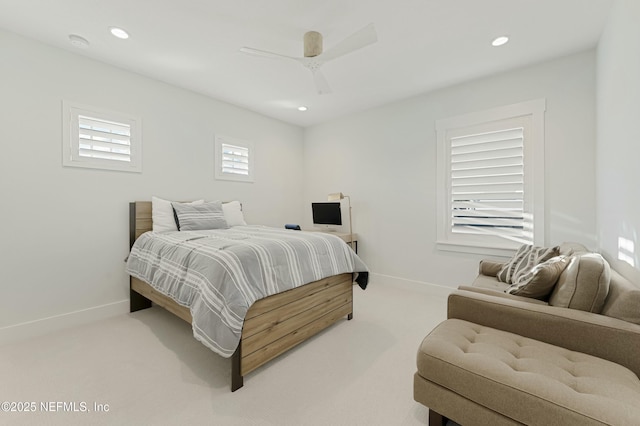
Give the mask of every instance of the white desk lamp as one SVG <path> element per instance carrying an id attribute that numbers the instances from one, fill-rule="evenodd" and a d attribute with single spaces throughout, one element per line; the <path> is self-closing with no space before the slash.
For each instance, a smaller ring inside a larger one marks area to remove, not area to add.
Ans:
<path id="1" fill-rule="evenodd" d="M 352 221 L 352 214 L 350 200 L 350 196 L 344 194 L 340 192 L 336 193 L 332 193 L 328 195 L 328 201 L 339 201 L 345 198 L 349 199 L 348 200 L 349 212 L 349 245 L 352 249 L 353 248 L 353 244 Z"/>

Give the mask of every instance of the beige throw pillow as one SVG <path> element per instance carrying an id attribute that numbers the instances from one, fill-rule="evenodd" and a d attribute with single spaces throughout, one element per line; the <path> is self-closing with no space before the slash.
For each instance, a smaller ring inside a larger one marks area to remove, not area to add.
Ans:
<path id="1" fill-rule="evenodd" d="M 566 267 L 568 263 L 568 256 L 557 256 L 535 266 L 529 272 L 520 276 L 505 292 L 510 294 L 543 300 L 548 297 L 562 272 Z"/>
<path id="2" fill-rule="evenodd" d="M 529 245 L 522 245 L 510 261 L 505 264 L 496 276 L 499 281 L 512 284 L 521 276 L 527 274 L 534 266 L 560 254 L 558 246 L 549 248 Z"/>

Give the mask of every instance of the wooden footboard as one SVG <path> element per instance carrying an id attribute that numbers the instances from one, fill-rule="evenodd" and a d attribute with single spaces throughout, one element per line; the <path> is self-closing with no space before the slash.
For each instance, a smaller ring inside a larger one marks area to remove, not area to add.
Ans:
<path id="1" fill-rule="evenodd" d="M 259 300 L 250 307 L 246 315 L 239 346 L 232 357 L 232 371 L 231 390 L 234 391 L 243 386 L 243 376 L 254 370 L 338 321 L 345 316 L 351 320 L 353 309 L 353 277 L 351 273 L 347 273 L 330 277 Z M 150 307 L 152 302 L 166 309 L 191 324 L 192 318 L 189 309 L 178 304 L 172 299 L 156 291 L 147 283 L 131 276 L 130 284 L 131 312 Z M 151 202 L 130 203 L 130 245 L 143 233 L 151 229 Z"/>
<path id="2" fill-rule="evenodd" d="M 347 315 L 350 320 L 353 309 L 353 293 L 352 274 L 342 274 L 325 279 L 260 300 L 253 304 L 248 311 L 243 328 L 240 349 L 241 366 L 240 371 L 241 375 L 245 375 L 336 322 Z"/>

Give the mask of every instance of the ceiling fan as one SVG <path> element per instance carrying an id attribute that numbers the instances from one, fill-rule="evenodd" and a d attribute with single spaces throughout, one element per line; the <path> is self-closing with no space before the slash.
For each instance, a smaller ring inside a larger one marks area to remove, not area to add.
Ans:
<path id="1" fill-rule="evenodd" d="M 310 31 L 304 34 L 304 57 L 294 57 L 270 52 L 247 47 L 242 47 L 240 51 L 246 54 L 258 56 L 297 61 L 312 72 L 314 83 L 319 94 L 326 94 L 331 93 L 331 89 L 326 79 L 320 70 L 321 66 L 325 63 L 329 61 L 353 52 L 377 41 L 377 35 L 373 24 L 370 24 L 354 33 L 336 45 L 324 52 L 323 53 L 322 36 L 319 32 L 314 31 Z"/>

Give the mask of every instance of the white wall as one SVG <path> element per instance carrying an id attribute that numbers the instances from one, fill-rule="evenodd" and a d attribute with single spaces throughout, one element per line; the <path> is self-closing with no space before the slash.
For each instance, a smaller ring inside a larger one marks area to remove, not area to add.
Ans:
<path id="1" fill-rule="evenodd" d="M 128 307 L 128 281 L 123 262 L 128 253 L 128 202 L 138 200 L 149 200 L 152 195 L 181 200 L 200 198 L 242 201 L 248 222 L 278 226 L 302 220 L 303 170 L 301 164 L 303 149 L 301 129 L 224 103 L 5 32 L 0 31 L 0 185 L 2 240 L 0 248 L 0 328 L 102 306 Z M 61 167 L 62 99 L 132 114 L 142 118 L 143 138 L 143 174 Z M 256 153 L 256 171 L 254 184 L 215 181 L 213 167 L 214 137 L 216 133 L 254 141 Z"/>
<path id="2" fill-rule="evenodd" d="M 470 283 L 477 273 L 478 256 L 440 252 L 435 249 L 436 235 L 436 145 L 435 120 L 533 99 L 546 98 L 547 109 L 545 116 L 546 243 L 555 244 L 566 240 L 579 241 L 592 248 L 596 246 L 595 229 L 595 51 L 583 53 L 433 92 L 305 129 L 305 225 L 310 226 L 310 202 L 326 199 L 326 193 L 341 191 L 352 196 L 354 231 L 359 234 L 359 252 L 373 272 L 407 280 L 453 286 Z"/>
<path id="3" fill-rule="evenodd" d="M 597 65 L 597 118 L 598 122 L 597 141 L 597 222 L 600 250 L 617 269 L 629 278 L 640 283 L 640 129 L 639 125 L 640 114 L 640 2 L 633 0 L 617 0 L 612 8 L 605 30 L 598 45 Z M 618 260 L 618 237 L 633 241 L 635 248 L 631 255 L 632 261 L 627 263 Z"/>
<path id="4" fill-rule="evenodd" d="M 479 257 L 436 251 L 435 170 L 435 120 L 531 99 L 546 98 L 546 235 L 548 245 L 571 239 L 595 248 L 598 233 L 601 248 L 615 256 L 618 236 L 623 231 L 638 243 L 638 196 L 633 184 L 640 180 L 633 160 L 638 157 L 638 133 L 631 124 L 638 115 L 638 55 L 638 34 L 631 21 L 638 18 L 638 4 L 618 1 L 598 50 L 598 219 L 596 228 L 595 52 L 587 52 L 421 95 L 303 130 L 215 100 L 4 32 L 0 31 L 0 142 L 0 183 L 2 238 L 0 249 L 0 284 L 3 296 L 0 305 L 0 328 L 111 304 L 123 308 L 129 293 L 123 261 L 128 252 L 127 202 L 156 195 L 172 199 L 241 199 L 249 222 L 278 226 L 291 222 L 311 225 L 310 202 L 326 200 L 327 193 L 341 191 L 352 196 L 355 230 L 360 236 L 360 253 L 373 272 L 407 280 L 454 286 L 468 283 L 476 274 Z M 144 144 L 143 174 L 133 174 L 61 167 L 62 103 L 64 99 L 142 116 Z M 256 181 L 253 185 L 213 180 L 213 134 L 218 133 L 254 141 L 257 150 Z"/>

